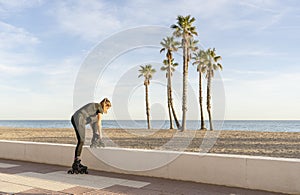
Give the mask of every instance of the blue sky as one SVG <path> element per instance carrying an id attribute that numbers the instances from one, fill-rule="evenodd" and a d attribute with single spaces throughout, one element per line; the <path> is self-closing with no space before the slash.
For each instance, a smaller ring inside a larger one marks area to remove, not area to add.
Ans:
<path id="1" fill-rule="evenodd" d="M 176 22 L 177 15 L 185 15 L 190 14 L 196 18 L 195 25 L 198 31 L 198 38 L 203 48 L 216 47 L 217 53 L 223 57 L 222 62 L 224 69 L 221 73 L 226 97 L 226 110 L 225 119 L 244 119 L 279 120 L 295 119 L 300 120 L 300 63 L 299 47 L 300 41 L 300 2 L 296 0 L 292 1 L 262 0 L 244 0 L 238 1 L 226 0 L 206 1 L 202 0 L 188 1 L 106 1 L 92 0 L 78 1 L 14 0 L 6 1 L 0 0 L 0 119 L 69 119 L 74 110 L 73 105 L 73 93 L 75 80 L 82 64 L 92 49 L 104 40 L 117 33 L 127 29 L 148 25 L 169 26 Z M 119 78 L 123 73 L 117 71 L 122 63 L 122 69 L 130 69 L 134 65 L 164 58 L 163 54 L 156 53 L 156 50 L 141 49 L 125 55 L 114 61 L 115 69 L 108 70 L 101 83 L 97 85 L 94 100 L 98 101 L 104 97 L 112 98 L 115 79 L 108 82 L 109 78 Z M 131 117 L 137 119 L 145 119 L 144 108 L 143 85 L 136 89 L 134 94 L 128 102 Z M 160 94 L 152 92 L 150 96 L 151 104 L 155 104 L 153 111 L 159 118 L 167 116 L 159 114 L 165 109 L 162 105 L 156 106 L 162 101 Z M 190 82 L 193 88 L 197 91 L 198 73 L 190 66 Z M 180 116 L 180 95 L 175 99 L 176 107 Z M 161 86 L 152 85 L 152 91 L 159 91 L 163 94 Z M 115 114 L 109 113 L 105 119 L 115 119 Z M 181 71 L 180 65 L 177 72 Z M 177 58 L 181 65 L 181 60 Z"/>

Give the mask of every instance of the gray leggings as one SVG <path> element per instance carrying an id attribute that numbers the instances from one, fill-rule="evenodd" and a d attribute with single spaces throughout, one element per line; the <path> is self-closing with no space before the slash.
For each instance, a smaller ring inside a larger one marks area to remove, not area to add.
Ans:
<path id="1" fill-rule="evenodd" d="M 72 115 L 71 122 L 74 128 L 76 134 L 77 140 L 77 145 L 75 151 L 75 158 L 79 157 L 81 155 L 83 144 L 84 146 L 85 137 L 80 136 L 80 135 L 84 135 L 85 134 L 85 126 L 82 130 L 82 128 L 80 128 L 80 132 L 79 133 L 79 129 L 78 129 L 75 121 L 73 116 Z M 83 130 L 84 132 L 82 132 Z"/>
<path id="2" fill-rule="evenodd" d="M 80 117 L 77 120 L 79 121 L 75 121 L 74 116 L 72 116 L 71 121 L 72 124 L 74 128 L 76 134 L 77 142 L 76 148 L 75 151 L 75 158 L 79 157 L 81 154 L 85 139 L 85 127 L 86 121 L 81 119 L 84 119 Z M 92 123 L 91 125 L 93 132 L 93 137 L 91 141 L 93 142 L 98 139 L 99 139 L 99 135 L 97 133 L 97 128 L 98 130 L 97 123 Z"/>

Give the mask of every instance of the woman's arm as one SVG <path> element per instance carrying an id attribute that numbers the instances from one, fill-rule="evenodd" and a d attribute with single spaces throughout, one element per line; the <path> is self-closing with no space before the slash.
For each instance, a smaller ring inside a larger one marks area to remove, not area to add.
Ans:
<path id="1" fill-rule="evenodd" d="M 100 137 L 101 140 L 102 138 L 102 114 L 100 113 L 99 112 L 97 116 L 98 120 L 97 122 L 98 128 L 98 133 Z"/>

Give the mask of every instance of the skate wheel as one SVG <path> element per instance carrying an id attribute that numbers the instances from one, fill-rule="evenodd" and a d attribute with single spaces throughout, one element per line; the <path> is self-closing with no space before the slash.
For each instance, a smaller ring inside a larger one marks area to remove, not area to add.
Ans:
<path id="1" fill-rule="evenodd" d="M 77 174 L 79 173 L 78 170 L 75 170 L 74 173 Z"/>
<path id="2" fill-rule="evenodd" d="M 70 170 L 66 173 L 70 174 L 74 174 L 74 171 L 72 170 Z"/>
<path id="3" fill-rule="evenodd" d="M 85 174 L 88 174 L 88 171 L 86 169 Z"/>
<path id="4" fill-rule="evenodd" d="M 80 174 L 83 174 L 85 172 L 82 170 L 81 169 Z"/>

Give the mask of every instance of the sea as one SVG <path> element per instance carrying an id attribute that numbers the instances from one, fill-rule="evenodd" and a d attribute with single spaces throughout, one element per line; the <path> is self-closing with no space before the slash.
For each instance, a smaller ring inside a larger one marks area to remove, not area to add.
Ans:
<path id="1" fill-rule="evenodd" d="M 300 132 L 300 120 L 226 120 L 222 121 L 213 121 L 214 129 L 219 130 L 230 130 L 249 131 L 272 132 Z M 0 120 L 0 127 L 14 127 L 37 128 L 72 128 L 72 123 L 68 120 Z M 102 120 L 102 128 L 113 128 L 136 129 L 147 129 L 147 120 Z M 151 120 L 151 127 L 154 129 L 169 129 L 169 121 L 157 120 Z M 200 126 L 200 122 L 196 120 L 187 120 L 187 129 L 193 130 L 197 130 Z M 209 127 L 208 122 L 209 121 L 205 121 L 207 127 Z M 174 122 L 174 129 L 176 126 Z"/>

